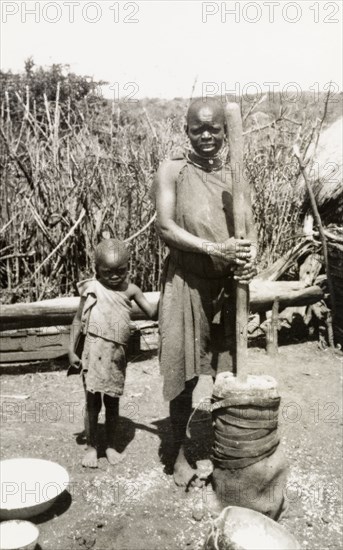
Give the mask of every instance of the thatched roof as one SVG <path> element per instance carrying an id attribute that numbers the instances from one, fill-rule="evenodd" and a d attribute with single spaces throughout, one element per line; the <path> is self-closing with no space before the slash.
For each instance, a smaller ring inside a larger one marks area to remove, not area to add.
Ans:
<path id="1" fill-rule="evenodd" d="M 313 166 L 315 178 L 314 186 L 315 188 L 317 201 L 320 206 L 324 204 L 327 200 L 337 198 L 343 191 L 342 163 L 343 149 L 343 117 L 340 118 L 320 134 L 317 151 L 314 158 L 314 166 Z"/>
<path id="2" fill-rule="evenodd" d="M 342 224 L 343 214 L 343 172 L 342 168 L 343 154 L 343 117 L 342 116 L 322 132 L 319 139 L 317 148 L 310 171 L 311 179 L 317 203 L 324 223 L 337 223 Z"/>

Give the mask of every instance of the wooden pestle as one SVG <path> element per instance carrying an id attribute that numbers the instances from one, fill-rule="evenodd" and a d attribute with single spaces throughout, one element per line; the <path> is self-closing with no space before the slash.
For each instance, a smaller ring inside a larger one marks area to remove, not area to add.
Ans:
<path id="1" fill-rule="evenodd" d="M 246 201 L 249 200 L 249 188 L 243 170 L 243 137 L 242 122 L 239 105 L 235 103 L 227 103 L 225 107 L 226 120 L 228 133 L 228 138 L 230 161 L 232 177 L 233 211 L 235 239 L 246 239 L 246 226 L 245 221 Z M 249 302 L 249 285 L 236 282 L 235 286 L 236 296 L 236 348 L 234 360 L 234 374 L 242 381 L 246 380 L 248 372 L 247 331 Z"/>

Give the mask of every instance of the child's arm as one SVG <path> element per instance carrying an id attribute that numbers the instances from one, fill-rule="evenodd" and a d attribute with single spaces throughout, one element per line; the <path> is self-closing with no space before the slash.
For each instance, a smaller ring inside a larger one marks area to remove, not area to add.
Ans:
<path id="1" fill-rule="evenodd" d="M 81 318 L 83 309 L 86 299 L 85 297 L 81 297 L 78 309 L 74 318 L 71 326 L 69 346 L 68 352 L 69 362 L 71 366 L 79 367 L 81 364 L 81 359 L 76 353 L 76 347 L 79 338 L 81 334 Z"/>
<path id="2" fill-rule="evenodd" d="M 142 291 L 134 284 L 129 284 L 129 291 L 130 299 L 133 299 L 142 310 L 150 319 L 157 320 L 158 314 L 158 304 L 151 304 L 145 297 Z"/>

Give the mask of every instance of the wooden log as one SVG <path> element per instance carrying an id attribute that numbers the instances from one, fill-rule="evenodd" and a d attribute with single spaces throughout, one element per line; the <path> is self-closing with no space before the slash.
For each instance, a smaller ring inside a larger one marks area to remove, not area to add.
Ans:
<path id="1" fill-rule="evenodd" d="M 64 297 L 30 303 L 21 303 L 10 305 L 0 305 L 0 331 L 24 328 L 29 328 L 67 325 L 71 324 L 79 303 L 79 297 Z M 146 319 L 145 315 L 137 305 L 133 302 L 132 307 L 132 321 Z M 144 295 L 151 303 L 156 304 L 159 299 L 159 292 L 149 292 Z"/>
<path id="2" fill-rule="evenodd" d="M 79 297 L 64 297 L 32 303 L 21 303 L 10 305 L 1 305 L 0 331 L 28 328 L 55 326 L 63 326 L 71 324 L 79 303 Z M 298 281 L 294 282 L 282 281 L 266 281 L 254 280 L 250 285 L 250 308 L 252 312 L 261 312 L 270 310 L 276 297 L 279 298 L 280 309 L 293 305 L 305 305 L 314 303 L 321 300 L 324 296 L 322 289 L 318 286 L 305 287 L 304 283 Z M 144 313 L 133 303 L 132 321 L 145 319 Z M 159 298 L 159 292 L 149 292 L 144 294 L 150 303 L 157 303 Z"/>
<path id="3" fill-rule="evenodd" d="M 276 298 L 278 298 L 280 310 L 290 306 L 314 304 L 324 298 L 324 292 L 319 286 L 315 285 L 308 287 L 304 287 L 299 281 L 299 288 L 297 289 L 291 288 L 294 283 L 281 281 L 279 282 L 268 282 L 267 288 L 264 288 L 262 284 L 255 287 L 251 292 L 250 308 L 253 313 L 270 310 L 271 309 Z M 281 290 L 278 283 L 283 283 L 283 290 Z M 276 285 L 273 290 L 270 286 L 271 283 Z M 287 284 L 290 285 L 287 290 Z"/>
<path id="4" fill-rule="evenodd" d="M 272 313 L 271 318 L 267 326 L 266 343 L 267 353 L 271 356 L 275 356 L 278 352 L 278 332 L 279 310 L 279 300 L 277 297 L 274 301 L 272 308 Z"/>
<path id="5" fill-rule="evenodd" d="M 53 299 L 28 303 L 19 303 L 11 305 L 1 305 L 0 330 L 9 330 L 23 328 L 29 328 L 67 325 L 71 324 L 80 300 L 78 297 L 64 297 Z"/>

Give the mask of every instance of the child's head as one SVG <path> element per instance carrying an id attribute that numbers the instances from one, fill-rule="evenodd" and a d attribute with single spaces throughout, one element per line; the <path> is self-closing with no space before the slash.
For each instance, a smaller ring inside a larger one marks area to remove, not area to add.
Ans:
<path id="1" fill-rule="evenodd" d="M 115 239 L 104 239 L 95 247 L 95 266 L 97 279 L 106 286 L 113 288 L 117 287 L 126 279 L 128 268 L 129 254 L 128 250 L 123 242 Z"/>

